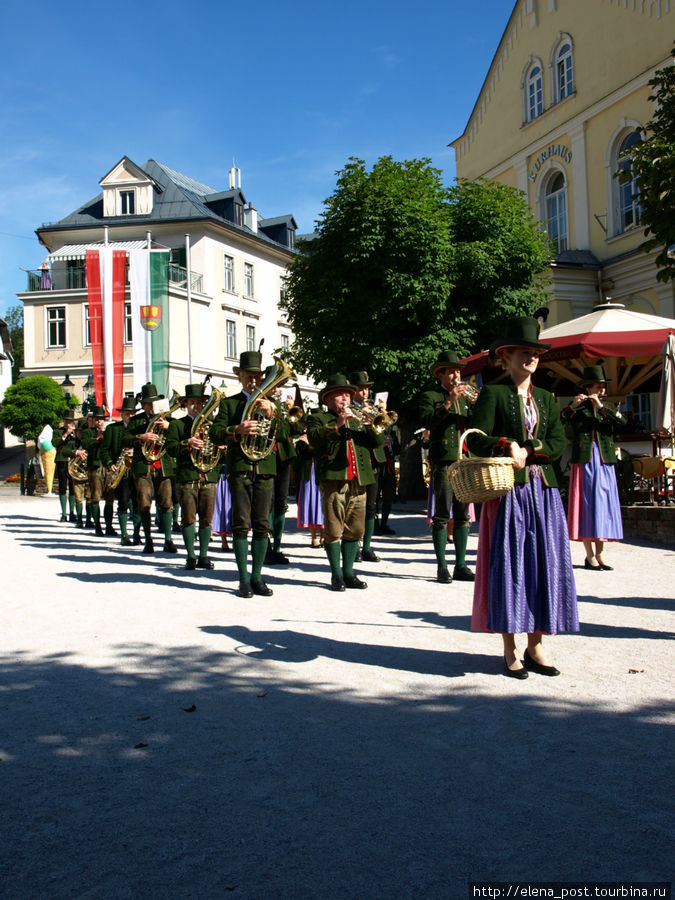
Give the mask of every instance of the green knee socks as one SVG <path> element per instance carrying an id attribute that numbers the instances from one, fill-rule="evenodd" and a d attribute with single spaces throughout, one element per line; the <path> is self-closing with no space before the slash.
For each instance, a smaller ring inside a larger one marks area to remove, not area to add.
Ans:
<path id="1" fill-rule="evenodd" d="M 453 542 L 455 550 L 455 566 L 465 566 L 466 562 L 466 552 L 470 527 L 469 525 L 459 528 L 455 527 L 453 534 Z"/>
<path id="2" fill-rule="evenodd" d="M 438 568 L 443 569 L 447 568 L 445 549 L 447 541 L 447 530 L 446 526 L 432 527 L 432 537 L 434 549 L 437 561 Z"/>

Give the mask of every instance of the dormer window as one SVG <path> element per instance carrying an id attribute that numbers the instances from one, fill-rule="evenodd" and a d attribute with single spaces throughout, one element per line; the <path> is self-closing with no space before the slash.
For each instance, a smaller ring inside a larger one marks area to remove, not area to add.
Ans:
<path id="1" fill-rule="evenodd" d="M 234 221 L 236 225 L 243 226 L 244 222 L 244 215 L 243 208 L 242 204 L 234 202 Z"/>
<path id="2" fill-rule="evenodd" d="M 119 215 L 135 215 L 135 190 L 121 190 L 119 193 Z"/>

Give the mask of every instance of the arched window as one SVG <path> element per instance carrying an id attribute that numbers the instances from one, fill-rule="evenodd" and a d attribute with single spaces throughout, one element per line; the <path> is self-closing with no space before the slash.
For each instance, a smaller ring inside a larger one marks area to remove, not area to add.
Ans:
<path id="1" fill-rule="evenodd" d="M 555 99 L 557 103 L 574 92 L 573 54 L 571 41 L 566 40 L 559 48 L 556 54 L 555 63 Z"/>
<path id="2" fill-rule="evenodd" d="M 526 106 L 526 121 L 531 121 L 543 114 L 543 82 L 541 65 L 535 64 L 530 70 L 527 77 L 525 86 L 526 94 L 525 100 Z"/>
<path id="3" fill-rule="evenodd" d="M 620 181 L 618 187 L 618 200 L 615 220 L 617 227 L 617 234 L 639 225 L 642 210 L 639 200 L 638 188 L 634 177 L 630 177 L 626 182 Z M 621 141 L 618 148 L 616 162 L 616 171 L 631 172 L 631 151 L 641 140 L 639 133 L 631 130 Z"/>
<path id="4" fill-rule="evenodd" d="M 544 189 L 544 197 L 546 228 L 548 234 L 558 255 L 568 247 L 567 231 L 567 211 L 565 179 L 563 173 L 559 171 L 554 171 L 546 183 Z"/>

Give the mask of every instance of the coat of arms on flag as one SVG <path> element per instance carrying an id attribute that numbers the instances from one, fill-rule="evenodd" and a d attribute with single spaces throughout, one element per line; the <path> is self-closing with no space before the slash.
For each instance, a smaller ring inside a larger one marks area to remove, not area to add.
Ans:
<path id="1" fill-rule="evenodd" d="M 162 314 L 162 307 L 158 305 L 140 305 L 140 319 L 143 328 L 148 331 L 155 331 L 160 327 Z"/>

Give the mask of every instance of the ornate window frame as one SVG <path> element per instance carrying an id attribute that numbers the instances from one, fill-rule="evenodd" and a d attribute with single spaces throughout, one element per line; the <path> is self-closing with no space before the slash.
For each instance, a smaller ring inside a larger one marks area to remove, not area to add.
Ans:
<path id="1" fill-rule="evenodd" d="M 569 182 L 565 169 L 549 160 L 548 164 L 539 174 L 540 179 L 537 203 L 538 217 L 544 229 L 554 243 L 556 256 L 568 249 L 570 245 L 569 223 L 570 219 L 569 202 Z M 563 227 L 558 229 L 555 234 L 551 234 L 550 225 L 550 202 L 555 195 L 555 216 L 559 223 L 562 218 Z M 564 184 L 553 194 L 549 193 L 550 186 L 560 175 Z"/>
<path id="2" fill-rule="evenodd" d="M 605 162 L 607 189 L 607 206 L 608 210 L 607 239 L 617 237 L 632 231 L 639 226 L 639 219 L 631 225 L 625 226 L 623 221 L 622 198 L 625 188 L 613 174 L 618 170 L 621 158 L 620 152 L 621 148 L 628 137 L 642 127 L 642 123 L 634 119 L 623 118 L 610 137 L 607 147 Z M 639 216 L 640 204 L 634 204 Z"/>
<path id="3" fill-rule="evenodd" d="M 535 120 L 543 114 L 546 108 L 544 90 L 544 69 L 541 59 L 530 56 L 527 63 L 522 72 L 521 83 L 522 121 L 526 124 Z"/>
<path id="4" fill-rule="evenodd" d="M 552 49 L 549 63 L 550 77 L 550 85 L 552 104 L 557 104 L 576 92 L 574 45 L 571 35 L 561 32 Z M 568 50 L 562 55 L 567 46 Z"/>

